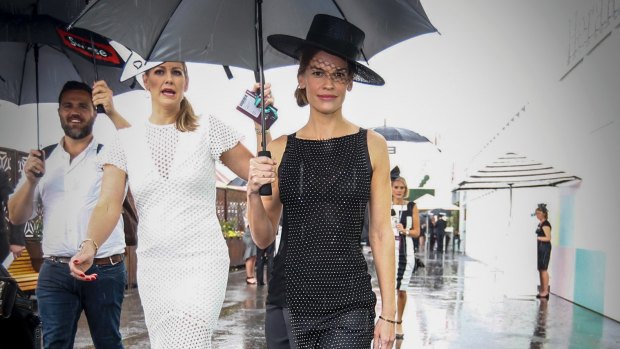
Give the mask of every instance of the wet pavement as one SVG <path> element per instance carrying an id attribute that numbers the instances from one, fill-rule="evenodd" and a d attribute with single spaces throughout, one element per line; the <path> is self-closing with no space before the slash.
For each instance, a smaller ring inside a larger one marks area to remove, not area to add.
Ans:
<path id="1" fill-rule="evenodd" d="M 395 348 L 607 348 L 620 348 L 620 323 L 583 308 L 552 294 L 549 301 L 535 299 L 536 285 L 530 294 L 518 295 L 506 291 L 503 273 L 463 255 L 451 253 L 439 254 L 433 252 L 419 255 L 426 267 L 418 269 L 411 282 L 408 292 L 408 301 L 403 320 L 405 339 L 397 342 Z M 213 348 L 248 349 L 266 348 L 264 341 L 264 311 L 267 286 L 246 285 L 244 269 L 230 272 L 225 302 L 213 338 Z M 149 348 L 148 337 L 144 323 L 137 288 L 127 291 L 123 307 L 121 330 L 126 348 Z M 81 318 L 75 348 L 93 348 L 87 324 L 83 316 Z M 366 247 L 364 252 L 368 259 L 375 292 L 379 294 L 371 255 Z"/>

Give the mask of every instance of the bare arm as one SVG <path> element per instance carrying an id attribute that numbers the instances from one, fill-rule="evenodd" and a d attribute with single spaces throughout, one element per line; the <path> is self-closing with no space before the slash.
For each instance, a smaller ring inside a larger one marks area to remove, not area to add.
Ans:
<path id="1" fill-rule="evenodd" d="M 247 181 L 247 177 L 249 169 L 249 161 L 252 157 L 252 155 L 247 148 L 240 143 L 238 143 L 235 147 L 225 152 L 220 156 L 220 160 L 239 177 Z M 260 124 L 254 123 L 254 127 L 257 139 L 257 152 L 262 150 L 262 129 Z M 272 105 L 274 101 L 271 95 L 271 86 L 268 82 L 265 86 L 266 105 Z M 272 140 L 269 132 L 267 130 L 266 137 L 266 143 L 269 144 Z M 257 92 L 260 88 L 260 84 L 255 84 L 252 91 Z"/>
<path id="2" fill-rule="evenodd" d="M 33 204 L 36 186 L 38 185 L 40 178 L 35 177 L 35 173 L 45 173 L 45 163 L 37 157 L 43 153 L 37 150 L 31 150 L 24 166 L 24 171 L 23 175 L 27 178 L 18 189 L 11 197 L 8 203 L 9 219 L 12 224 L 17 225 L 24 224 L 31 218 L 34 208 Z"/>
<path id="3" fill-rule="evenodd" d="M 87 239 L 83 242 L 81 250 L 74 256 L 73 256 L 69 265 L 71 274 L 78 279 L 86 281 L 94 281 L 97 274 L 89 275 L 84 274 L 92 265 L 96 253 L 96 249 L 106 241 L 116 226 L 120 217 L 125 193 L 126 173 L 113 165 L 108 164 L 104 166 L 104 170 L 99 199 L 91 215 L 88 226 L 87 235 Z"/>
<path id="4" fill-rule="evenodd" d="M 381 316 L 386 319 L 395 321 L 395 279 L 394 238 L 390 223 L 391 191 L 389 161 L 386 141 L 374 131 L 368 131 L 368 143 L 370 156 L 373 168 L 373 172 L 371 184 L 369 237 L 380 289 L 382 307 Z M 382 347 L 388 347 L 394 339 L 394 324 L 380 319 L 375 329 L 375 347 L 380 342 Z"/>
<path id="5" fill-rule="evenodd" d="M 249 176 L 247 188 L 248 215 L 253 239 L 258 247 L 263 249 L 267 247 L 274 241 L 278 228 L 282 207 L 279 194 L 279 184 L 276 177 L 277 169 L 277 164 L 281 161 L 282 155 L 286 145 L 286 137 L 283 136 L 270 143 L 268 149 L 272 152 L 273 160 L 266 157 L 253 158 L 250 163 Z M 272 190 L 272 196 L 260 196 L 259 189 L 264 184 L 271 184 Z"/>
<path id="6" fill-rule="evenodd" d="M 255 122 L 254 125 L 257 141 L 257 150 L 256 154 L 262 150 L 262 127 L 260 123 Z M 265 83 L 265 94 L 266 98 L 265 103 L 266 106 L 274 104 L 274 99 L 271 94 L 271 83 Z M 272 137 L 269 130 L 266 130 L 266 144 L 268 145 L 272 141 Z M 256 83 L 253 87 L 253 91 L 258 94 L 260 89 L 260 84 Z"/>
<path id="7" fill-rule="evenodd" d="M 239 142 L 232 148 L 222 153 L 220 160 L 231 170 L 238 176 L 243 179 L 247 181 L 247 177 L 249 168 L 249 162 L 252 157 L 251 153 L 244 145 Z"/>
<path id="8" fill-rule="evenodd" d="M 411 236 L 417 239 L 420 235 L 420 229 L 419 212 L 417 206 L 418 205 L 414 205 L 411 213 L 412 215 L 412 226 L 409 230 L 409 236 Z"/>
<path id="9" fill-rule="evenodd" d="M 551 240 L 551 228 L 548 226 L 543 226 L 542 229 L 545 235 L 544 237 L 540 237 L 536 238 L 540 241 L 545 242 L 550 242 Z"/>

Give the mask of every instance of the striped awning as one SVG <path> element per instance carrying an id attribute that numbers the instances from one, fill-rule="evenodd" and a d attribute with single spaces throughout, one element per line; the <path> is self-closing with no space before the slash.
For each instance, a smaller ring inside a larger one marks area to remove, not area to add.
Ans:
<path id="1" fill-rule="evenodd" d="M 454 191 L 463 190 L 487 190 L 500 189 L 527 188 L 553 186 L 573 181 L 580 181 L 581 178 L 574 176 L 538 161 L 531 160 L 524 156 L 509 152 L 499 157 L 476 172 L 460 184 Z"/>

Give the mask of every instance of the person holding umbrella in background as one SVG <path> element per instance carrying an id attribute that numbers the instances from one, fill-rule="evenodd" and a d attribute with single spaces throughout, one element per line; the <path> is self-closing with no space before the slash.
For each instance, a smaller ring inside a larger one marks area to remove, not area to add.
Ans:
<path id="1" fill-rule="evenodd" d="M 215 163 L 220 161 L 245 180 L 252 153 L 240 143 L 240 135 L 231 128 L 212 116 L 200 117 L 195 114 L 191 105 L 184 95 L 190 84 L 185 62 L 165 62 L 146 71 L 143 76 L 144 87 L 150 93 L 152 110 L 149 119 L 119 131 L 117 139 L 103 150 L 99 163 L 103 170 L 103 183 L 98 202 L 92 213 L 82 248 L 71 259 L 71 273 L 77 280 L 90 281 L 97 277 L 89 271 L 99 246 L 109 240 L 113 225 L 120 215 L 126 181 L 130 185 L 139 217 L 137 274 L 141 301 L 152 348 L 210 348 L 212 334 L 222 307 L 228 277 L 229 261 L 228 249 L 221 231 L 216 214 Z M 272 104 L 273 100 L 266 84 L 265 93 L 267 103 Z"/>
<path id="2" fill-rule="evenodd" d="M 274 261 L 274 272 L 269 282 L 265 329 L 268 348 L 370 348 L 373 338 L 375 348 L 387 348 L 393 345 L 395 324 L 394 279 L 394 240 L 390 226 L 390 174 L 386 140 L 382 136 L 353 124 L 343 116 L 342 107 L 347 92 L 351 91 L 354 81 L 375 85 L 384 85 L 383 78 L 357 61 L 364 38 L 364 32 L 346 20 L 326 15 L 315 15 L 305 40 L 287 35 L 270 35 L 267 41 L 278 51 L 299 60 L 295 96 L 299 106 L 309 105 L 309 122 L 294 134 L 280 137 L 268 145 L 274 159 L 258 157 L 251 160 L 247 189 L 250 224 L 256 246 L 264 248 L 274 242 L 281 213 L 283 213 L 281 243 Z M 365 259 L 360 248 L 360 239 L 367 202 L 370 207 L 370 242 L 376 267 L 382 299 L 382 311 L 375 325 L 376 297 L 372 289 Z M 260 197 L 259 188 L 267 183 L 273 185 L 273 195 Z"/>
<path id="3" fill-rule="evenodd" d="M 59 95 L 59 119 L 65 135 L 52 151 L 49 147 L 46 155 L 41 150 L 32 150 L 24 166 L 24 172 L 15 191 L 9 200 L 9 217 L 12 224 L 23 224 L 37 214 L 35 208 L 39 199 L 43 206 L 43 236 L 42 245 L 45 260 L 40 270 L 36 293 L 42 322 L 44 348 L 73 348 L 78 320 L 84 309 L 95 346 L 103 348 L 123 348 L 119 327 L 126 275 L 124 260 L 125 243 L 122 220 L 116 219 L 110 223 L 111 238 L 105 243 L 100 243 L 95 250 L 93 264 L 89 271 L 93 283 L 76 283 L 69 273 L 69 261 L 72 255 L 87 245 L 94 246 L 94 242 L 87 238 L 86 231 L 89 216 L 94 207 L 101 188 L 102 173 L 97 170 L 96 163 L 101 144 L 92 136 L 92 129 L 97 115 L 94 104 L 103 104 L 116 125 L 121 125 L 124 121 L 115 110 L 112 101 L 112 92 L 103 81 L 95 82 L 96 96 L 89 85 L 82 82 L 68 81 L 63 87 Z"/>

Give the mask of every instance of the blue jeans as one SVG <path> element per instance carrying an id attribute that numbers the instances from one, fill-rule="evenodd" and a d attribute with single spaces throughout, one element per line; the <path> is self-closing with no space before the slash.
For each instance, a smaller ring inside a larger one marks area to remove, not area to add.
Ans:
<path id="1" fill-rule="evenodd" d="M 69 349 L 73 348 L 77 325 L 81 312 L 85 312 L 93 342 L 96 348 L 123 348 L 120 332 L 120 317 L 126 279 L 126 270 L 124 262 L 113 265 L 94 265 L 86 273 L 97 273 L 97 281 L 86 282 L 80 281 L 72 277 L 69 273 L 69 268 L 67 264 L 45 260 L 40 270 L 36 294 L 38 301 L 39 314 L 42 322 L 44 348 L 63 349 Z"/>

